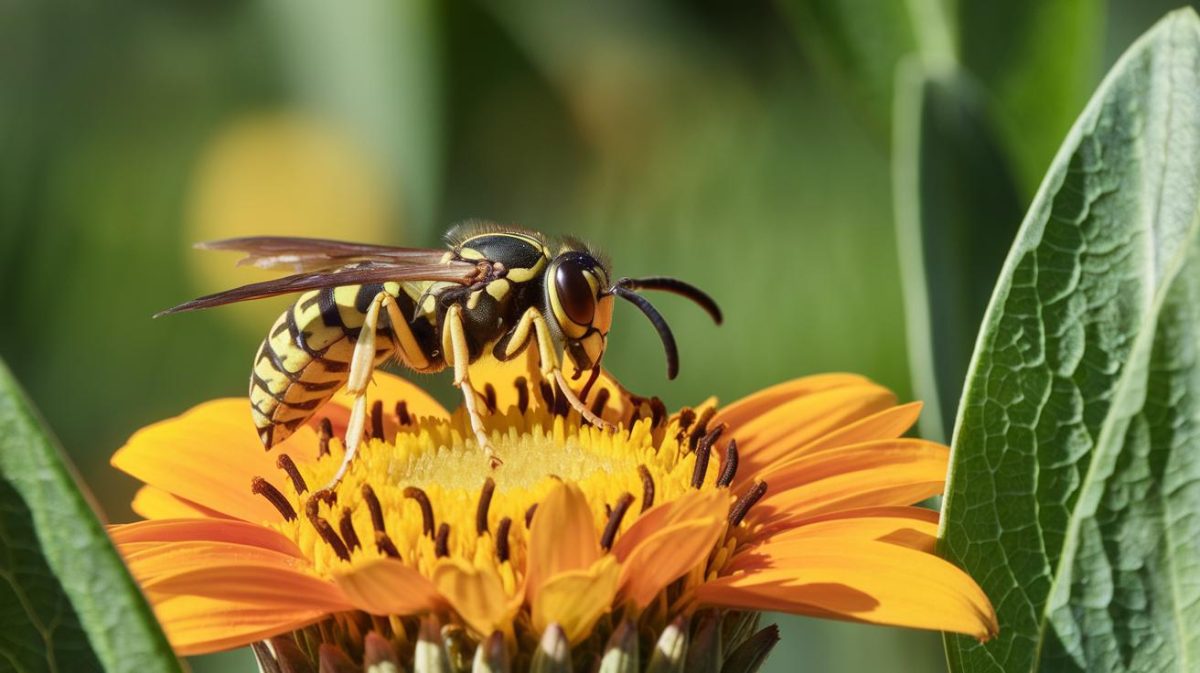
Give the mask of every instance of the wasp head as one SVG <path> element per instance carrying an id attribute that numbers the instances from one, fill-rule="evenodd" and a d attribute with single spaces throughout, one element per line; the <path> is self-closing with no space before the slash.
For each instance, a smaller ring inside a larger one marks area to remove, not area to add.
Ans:
<path id="1" fill-rule="evenodd" d="M 557 255 L 548 267 L 545 286 L 547 318 L 562 336 L 564 350 L 575 366 L 577 372 L 597 367 L 603 355 L 612 318 L 614 299 L 609 287 L 609 274 L 604 264 L 588 252 L 570 250 Z"/>

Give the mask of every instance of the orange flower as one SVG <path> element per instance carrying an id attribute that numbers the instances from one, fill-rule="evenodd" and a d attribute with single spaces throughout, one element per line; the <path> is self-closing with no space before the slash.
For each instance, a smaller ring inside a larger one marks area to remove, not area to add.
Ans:
<path id="1" fill-rule="evenodd" d="M 348 415 L 345 399 L 334 399 L 311 425 L 265 454 L 246 415 L 244 399 L 217 400 L 137 432 L 113 457 L 113 465 L 144 482 L 132 505 L 147 520 L 110 529 L 180 655 L 205 653 L 269 640 L 273 648 L 255 647 L 261 657 L 329 657 L 370 662 L 372 657 L 471 656 L 528 664 L 530 658 L 639 653 L 638 637 L 662 633 L 656 652 L 671 652 L 671 638 L 702 647 L 706 627 L 727 654 L 739 646 L 769 648 L 773 634 L 750 636 L 759 610 L 964 633 L 986 640 L 998 630 L 994 610 L 974 581 L 933 552 L 938 514 L 911 505 L 941 492 L 947 465 L 947 447 L 900 436 L 916 421 L 920 404 L 896 405 L 893 393 L 857 375 L 828 374 L 786 382 L 719 409 L 712 400 L 669 416 L 657 401 L 629 400 L 605 377 L 591 392 L 590 403 L 623 429 L 611 434 L 585 425 L 543 384 L 527 385 L 525 369 L 490 364 L 472 375 L 486 393 L 493 441 L 507 462 L 491 471 L 476 448 L 463 413 L 449 414 L 422 391 L 400 379 L 378 372 L 373 389 L 372 436 L 334 491 L 310 490 L 328 482 L 341 460 L 338 434 Z"/>

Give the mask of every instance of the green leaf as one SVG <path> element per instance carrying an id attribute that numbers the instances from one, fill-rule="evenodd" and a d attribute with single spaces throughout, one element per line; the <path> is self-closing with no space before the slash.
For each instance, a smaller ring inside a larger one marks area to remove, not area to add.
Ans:
<path id="1" fill-rule="evenodd" d="M 941 550 L 977 579 L 999 611 L 1000 635 L 985 645 L 957 635 L 946 640 L 953 671 L 1195 671 L 1200 657 L 1200 311 L 1200 19 L 1189 9 L 1169 14 L 1118 61 L 1067 137 L 1026 217 L 988 309 L 961 405 L 943 518 Z"/>
<path id="2" fill-rule="evenodd" d="M 1062 138 L 1081 109 L 1098 78 L 1104 37 L 1105 3 L 1100 0 L 1012 0 L 1005 2 L 958 1 L 956 25 L 961 63 L 991 92 L 1001 130 L 1027 194 L 1037 185 Z"/>
<path id="3" fill-rule="evenodd" d="M 923 436 L 943 441 L 948 437 L 978 329 L 1004 259 L 1021 219 L 1021 201 L 1006 157 L 999 146 L 980 91 L 971 78 L 957 69 L 931 75 L 913 58 L 898 69 L 893 137 L 893 191 L 907 323 L 909 351 L 916 395 L 927 403 L 921 419 Z"/>
<path id="4" fill-rule="evenodd" d="M 44 671 L 180 671 L 179 666 L 151 611 L 61 457 L 61 450 L 45 430 L 6 367 L 0 362 L 0 627 L 0 669 L 25 673 Z"/>

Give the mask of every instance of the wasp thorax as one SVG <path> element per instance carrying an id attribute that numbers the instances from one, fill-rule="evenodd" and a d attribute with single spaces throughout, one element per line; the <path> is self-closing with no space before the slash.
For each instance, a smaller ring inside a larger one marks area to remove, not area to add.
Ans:
<path id="1" fill-rule="evenodd" d="M 592 368 L 599 361 L 604 351 L 612 314 L 613 302 L 608 292 L 608 273 L 602 264 L 586 252 L 573 251 L 560 254 L 552 264 L 546 286 L 551 316 L 559 328 L 565 341 L 565 351 L 580 369 Z"/>

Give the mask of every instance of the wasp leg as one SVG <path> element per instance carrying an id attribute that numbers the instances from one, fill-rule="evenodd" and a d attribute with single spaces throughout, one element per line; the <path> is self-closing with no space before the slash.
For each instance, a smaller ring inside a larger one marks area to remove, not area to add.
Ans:
<path id="1" fill-rule="evenodd" d="M 484 426 L 477 404 L 476 393 L 470 384 L 469 371 L 469 351 L 461 315 L 461 305 L 453 304 L 448 309 L 445 316 L 446 335 L 449 340 L 449 347 L 443 344 L 446 356 L 454 367 L 454 385 L 461 390 L 472 429 L 492 468 L 495 468 L 504 463 L 497 454 Z"/>
<path id="2" fill-rule="evenodd" d="M 588 423 L 607 430 L 612 430 L 616 427 L 596 415 L 571 389 L 561 371 L 561 367 L 551 339 L 549 327 L 540 311 L 536 308 L 531 307 L 524 313 L 513 331 L 504 355 L 510 357 L 520 351 L 531 336 L 535 336 L 538 345 L 541 374 L 547 379 L 554 380 L 568 402 Z"/>
<path id="3" fill-rule="evenodd" d="M 376 358 L 376 334 L 378 327 L 380 307 L 387 301 L 395 299 L 385 292 L 380 292 L 373 299 L 368 309 L 351 358 L 348 380 L 346 386 L 347 390 L 354 398 L 345 437 L 345 452 L 341 465 L 325 489 L 331 489 L 337 485 L 350 466 L 364 434 L 367 407 L 366 390 L 374 370 Z"/>

